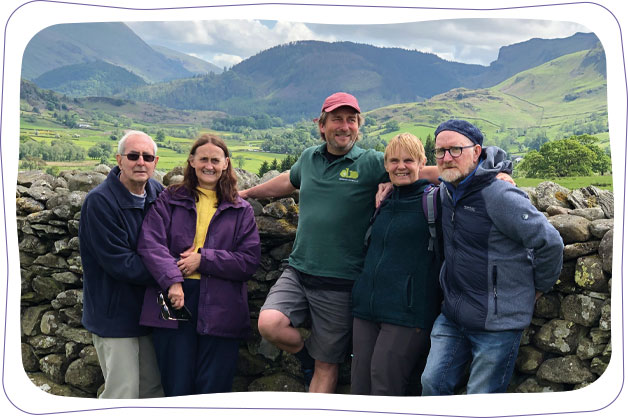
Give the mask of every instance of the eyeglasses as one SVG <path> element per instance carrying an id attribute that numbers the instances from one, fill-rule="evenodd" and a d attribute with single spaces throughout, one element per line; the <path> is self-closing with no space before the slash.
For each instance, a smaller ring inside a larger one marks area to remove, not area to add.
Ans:
<path id="1" fill-rule="evenodd" d="M 476 146 L 475 143 L 474 145 L 464 146 L 458 146 L 447 148 L 435 148 L 435 158 L 439 159 L 443 159 L 445 156 L 446 152 L 450 152 L 449 153 L 452 158 L 456 158 L 460 156 L 462 154 L 462 150 L 466 148 L 471 148 Z"/>
<path id="2" fill-rule="evenodd" d="M 159 291 L 157 301 L 160 306 L 161 306 L 160 313 L 161 318 L 165 320 L 182 321 L 186 321 L 191 319 L 191 314 L 189 310 L 184 306 L 180 309 L 174 309 L 170 303 L 169 299 L 164 296 L 163 292 Z"/>
<path id="3" fill-rule="evenodd" d="M 136 161 L 141 157 L 142 157 L 144 161 L 149 163 L 154 161 L 156 157 L 155 156 L 150 154 L 129 153 L 127 154 L 120 154 L 121 156 L 126 157 L 131 161 Z"/>

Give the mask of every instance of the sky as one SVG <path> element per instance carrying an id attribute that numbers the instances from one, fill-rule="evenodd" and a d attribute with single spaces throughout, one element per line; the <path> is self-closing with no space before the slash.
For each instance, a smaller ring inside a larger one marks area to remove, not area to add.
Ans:
<path id="1" fill-rule="evenodd" d="M 536 38 L 550 39 L 568 37 L 577 32 L 592 32 L 587 28 L 578 23 L 546 20 L 488 19 L 454 19 L 409 23 L 370 25 L 346 25 L 318 24 L 282 21 L 240 20 L 144 22 L 124 22 L 148 44 L 164 46 L 208 61 L 220 67 L 230 67 L 259 52 L 277 45 L 299 40 L 350 41 L 384 47 L 397 47 L 436 54 L 443 59 L 472 64 L 488 65 L 497 58 L 500 47 Z"/>

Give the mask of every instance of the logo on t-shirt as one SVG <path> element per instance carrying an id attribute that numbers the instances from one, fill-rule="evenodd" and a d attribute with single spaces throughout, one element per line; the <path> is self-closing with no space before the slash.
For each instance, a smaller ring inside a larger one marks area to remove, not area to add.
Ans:
<path id="1" fill-rule="evenodd" d="M 358 176 L 359 178 L 359 173 L 356 171 L 350 170 L 349 168 L 345 168 L 340 172 L 340 176 L 339 180 L 346 181 L 357 182 Z"/>

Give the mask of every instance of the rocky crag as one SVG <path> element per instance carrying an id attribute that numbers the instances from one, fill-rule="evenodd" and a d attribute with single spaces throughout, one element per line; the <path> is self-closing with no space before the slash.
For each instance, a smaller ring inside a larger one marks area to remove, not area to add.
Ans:
<path id="1" fill-rule="evenodd" d="M 21 338 L 23 366 L 34 385 L 51 394 L 66 396 L 95 397 L 102 386 L 103 379 L 90 333 L 81 326 L 82 304 L 82 270 L 77 236 L 81 205 L 88 191 L 104 180 L 109 170 L 105 165 L 89 172 L 67 171 L 56 177 L 37 171 L 19 173 L 16 196 L 21 278 Z M 564 263 L 559 281 L 551 292 L 538 299 L 532 324 L 524 333 L 514 375 L 509 390 L 513 392 L 544 392 L 573 390 L 594 382 L 606 370 L 611 354 L 611 286 L 613 227 L 613 193 L 592 187 L 571 191 L 546 181 L 533 189 L 526 190 L 533 203 L 548 216 L 550 222 L 560 233 L 565 244 Z M 252 337 L 241 344 L 235 391 L 304 391 L 304 385 L 298 362 L 292 355 L 279 350 L 261 338 L 256 327 L 260 308 L 270 287 L 281 273 L 282 261 L 290 253 L 298 219 L 298 194 L 284 199 L 252 201 L 262 241 L 262 264 L 248 284 Z M 341 368 L 338 392 L 348 394 L 350 363 L 348 358 Z M 263 181 L 252 174 L 239 170 L 239 188 L 246 188 Z M 158 178 L 166 185 L 180 180 L 181 170 L 177 169 Z M 418 375 L 411 393 L 418 394 Z"/>

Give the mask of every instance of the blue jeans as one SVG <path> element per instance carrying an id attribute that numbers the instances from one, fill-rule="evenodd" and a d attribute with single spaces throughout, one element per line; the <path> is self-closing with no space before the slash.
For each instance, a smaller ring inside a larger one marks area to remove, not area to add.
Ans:
<path id="1" fill-rule="evenodd" d="M 470 370 L 470 376 L 467 385 L 467 393 L 501 393 L 505 392 L 512 376 L 522 334 L 522 330 L 508 331 L 472 331 L 459 326 L 448 319 L 441 313 L 435 321 L 431 334 L 431 347 L 426 366 L 421 379 L 423 389 L 422 396 L 445 395 L 451 395 L 465 373 L 467 364 L 471 361 Z"/>

